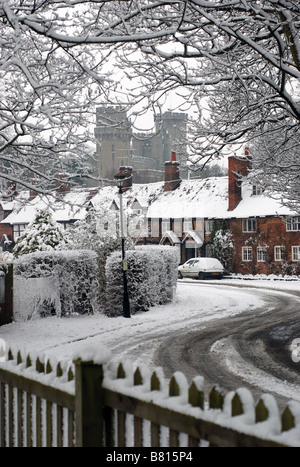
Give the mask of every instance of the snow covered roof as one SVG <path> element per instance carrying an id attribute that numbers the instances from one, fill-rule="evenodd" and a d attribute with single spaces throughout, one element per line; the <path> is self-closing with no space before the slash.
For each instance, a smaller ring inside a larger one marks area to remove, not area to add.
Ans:
<path id="1" fill-rule="evenodd" d="M 227 213 L 231 215 L 226 217 L 235 217 L 239 218 L 248 217 L 262 217 L 276 215 L 297 215 L 297 213 L 293 211 L 286 206 L 283 205 L 279 197 L 277 198 L 270 197 L 263 193 L 259 195 L 252 195 L 252 185 L 246 184 L 248 183 L 243 183 L 242 188 L 242 199 L 235 209 L 229 213 Z"/>
<path id="2" fill-rule="evenodd" d="M 181 184 L 173 191 L 164 191 L 164 182 L 160 182 L 145 184 L 135 184 L 123 193 L 124 206 L 129 210 L 137 200 L 140 204 L 147 209 L 147 218 L 171 218 L 178 219 L 182 218 L 215 219 L 238 218 L 265 216 L 298 215 L 280 202 L 280 198 L 274 199 L 264 194 L 253 196 L 252 187 L 244 182 L 242 186 L 242 199 L 234 210 L 228 211 L 228 177 L 214 177 L 203 179 L 182 180 Z M 3 207 L 12 209 L 12 211 L 1 223 L 24 224 L 33 221 L 37 210 L 47 208 L 51 210 L 54 219 L 59 222 L 65 222 L 82 219 L 86 216 L 88 206 L 99 207 L 109 210 L 114 202 L 119 206 L 118 188 L 114 186 L 107 186 L 96 189 L 75 189 L 65 194 L 63 198 L 59 200 L 51 196 L 37 195 L 34 199 L 29 201 L 29 194 L 25 192 L 9 203 L 2 203 Z"/>
<path id="3" fill-rule="evenodd" d="M 194 241 L 198 248 L 202 246 L 204 242 L 204 238 L 201 238 L 199 234 L 195 231 L 189 231 L 186 235 L 184 239 L 183 238 L 183 243 L 188 240 L 190 239 Z"/>
<path id="4" fill-rule="evenodd" d="M 171 231 L 166 231 L 163 236 L 160 242 L 162 245 L 166 239 L 170 240 L 173 244 L 177 244 L 182 242 L 181 241 L 177 235 L 177 234 L 170 230 Z"/>
<path id="5" fill-rule="evenodd" d="M 37 211 L 41 209 L 49 209 L 53 216 L 54 220 L 61 222 L 83 219 L 86 215 L 86 210 L 85 206 L 93 191 L 85 189 L 75 189 L 66 193 L 62 199 L 58 199 L 51 195 L 37 195 L 31 200 L 29 200 L 29 195 L 25 193 L 20 197 L 15 200 L 12 211 L 1 223 L 18 224 L 26 224 L 32 222 L 34 219 Z M 27 200 L 25 203 L 23 199 Z"/>
<path id="6" fill-rule="evenodd" d="M 176 190 L 162 193 L 150 206 L 147 214 L 149 218 L 204 218 L 209 219 L 236 218 L 242 218 L 254 216 L 287 215 L 296 215 L 290 209 L 282 205 L 280 201 L 271 198 L 263 194 L 255 196 L 252 195 L 252 186 L 247 186 L 244 182 L 242 190 L 242 199 L 234 210 L 228 211 L 228 177 L 212 177 L 205 179 L 200 179 L 182 180 L 181 184 Z"/>
<path id="7" fill-rule="evenodd" d="M 6 211 L 12 211 L 19 208 L 23 205 L 27 203 L 29 199 L 29 191 L 23 191 L 20 193 L 11 200 L 7 199 L 8 198 L 1 199 L 1 205 L 3 210 Z"/>
<path id="8" fill-rule="evenodd" d="M 168 218 L 217 217 L 222 217 L 228 206 L 227 191 L 228 184 L 227 177 L 221 177 L 219 178 L 212 178 L 197 180 L 183 180 L 177 189 L 173 191 L 163 192 L 158 199 L 153 202 L 148 210 L 148 217 L 155 218 L 159 218 L 163 217 Z"/>
<path id="9" fill-rule="evenodd" d="M 123 193 L 124 206 L 131 207 L 134 202 L 138 201 L 141 206 L 144 207 L 150 206 L 148 205 L 156 199 L 163 193 L 164 182 L 155 182 L 157 183 L 143 184 L 133 184 L 133 186 Z M 105 207 L 109 208 L 114 201 L 117 206 L 119 206 L 119 201 L 118 188 L 115 186 L 107 186 L 99 189 L 98 193 L 91 199 L 90 204 L 95 208 L 101 207 Z"/>

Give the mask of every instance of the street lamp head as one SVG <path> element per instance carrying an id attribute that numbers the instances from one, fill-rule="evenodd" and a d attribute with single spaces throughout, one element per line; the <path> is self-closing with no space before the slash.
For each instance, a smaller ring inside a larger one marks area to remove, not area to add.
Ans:
<path id="1" fill-rule="evenodd" d="M 116 182 L 117 186 L 119 189 L 123 188 L 124 184 L 124 178 L 126 177 L 119 178 L 121 177 L 115 177 Z"/>

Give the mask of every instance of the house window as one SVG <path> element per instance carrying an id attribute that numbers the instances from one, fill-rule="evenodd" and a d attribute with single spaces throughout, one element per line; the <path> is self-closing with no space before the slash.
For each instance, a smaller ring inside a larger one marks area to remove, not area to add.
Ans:
<path id="1" fill-rule="evenodd" d="M 248 218 L 250 219 L 243 219 L 242 222 L 242 228 L 243 232 L 255 232 L 256 230 L 256 219 L 252 218 Z"/>
<path id="2" fill-rule="evenodd" d="M 27 224 L 16 224 L 14 225 L 13 226 L 13 240 L 16 241 L 24 231 L 26 228 Z"/>
<path id="3" fill-rule="evenodd" d="M 246 262 L 252 261 L 252 247 L 242 247 L 242 260 Z"/>
<path id="4" fill-rule="evenodd" d="M 151 221 L 150 230 L 149 232 L 151 237 L 159 237 L 159 219 L 155 218 L 151 218 L 150 221 Z"/>
<path id="5" fill-rule="evenodd" d="M 162 219 L 162 235 L 168 231 L 172 230 L 171 229 L 170 224 L 170 219 Z"/>
<path id="6" fill-rule="evenodd" d="M 267 247 L 258 247 L 257 250 L 257 261 L 260 262 L 265 262 L 267 258 Z"/>
<path id="7" fill-rule="evenodd" d="M 206 220 L 205 225 L 206 229 L 206 233 L 208 233 L 208 234 L 212 232 L 214 227 L 214 220 Z"/>
<path id="8" fill-rule="evenodd" d="M 184 232 L 189 232 L 193 231 L 193 226 L 192 219 L 188 218 L 186 219 L 184 219 L 184 228 L 183 226 Z"/>
<path id="9" fill-rule="evenodd" d="M 283 246 L 275 246 L 274 249 L 274 260 L 277 261 L 283 261 L 285 258 L 285 247 Z"/>
<path id="10" fill-rule="evenodd" d="M 292 246 L 292 261 L 300 261 L 300 246 Z"/>
<path id="11" fill-rule="evenodd" d="M 299 231 L 300 229 L 300 217 L 298 216 L 296 217 L 287 218 L 286 229 L 288 231 Z"/>
<path id="12" fill-rule="evenodd" d="M 252 190 L 252 192 L 253 196 L 257 196 L 262 194 L 263 191 L 261 186 L 259 185 L 253 185 Z"/>

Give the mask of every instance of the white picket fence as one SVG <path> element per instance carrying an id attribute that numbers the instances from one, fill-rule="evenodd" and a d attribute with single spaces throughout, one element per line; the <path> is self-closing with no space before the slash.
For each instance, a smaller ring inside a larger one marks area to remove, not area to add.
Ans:
<path id="1" fill-rule="evenodd" d="M 207 395 L 203 390 L 203 378 L 199 376 L 189 386 L 183 373 L 176 372 L 169 382 L 165 380 L 161 367 L 151 371 L 143 366 L 134 367 L 130 362 L 116 363 L 109 358 L 107 352 L 101 348 L 96 354 L 89 350 L 82 355 L 77 355 L 73 362 L 54 362 L 26 352 L 8 350 L 4 352 L 0 342 L 0 447 L 19 446 L 51 446 L 160 447 L 179 447 L 225 446 L 242 447 L 300 446 L 300 408 L 291 402 L 281 414 L 272 395 L 265 395 L 255 404 L 250 392 L 244 388 L 225 394 L 214 386 Z"/>

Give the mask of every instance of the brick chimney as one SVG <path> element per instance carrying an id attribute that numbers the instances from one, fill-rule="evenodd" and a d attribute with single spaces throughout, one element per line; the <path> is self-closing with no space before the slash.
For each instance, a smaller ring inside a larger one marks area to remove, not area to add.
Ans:
<path id="1" fill-rule="evenodd" d="M 120 166 L 119 170 L 115 177 L 115 179 L 124 179 L 124 184 L 122 190 L 124 192 L 128 190 L 128 189 L 132 187 L 132 180 L 133 176 L 132 174 L 133 168 L 130 166 Z"/>
<path id="2" fill-rule="evenodd" d="M 230 156 L 228 159 L 228 210 L 230 211 L 234 210 L 242 198 L 241 181 L 241 177 L 246 176 L 248 172 L 252 165 L 251 162 L 251 157 L 249 154 L 249 149 L 245 147 L 245 156 L 241 157 L 235 156 Z"/>
<path id="3" fill-rule="evenodd" d="M 56 180 L 56 195 L 58 196 L 63 195 L 70 191 L 70 184 L 64 181 L 65 174 L 64 174 L 61 172 L 60 171 L 57 175 Z"/>
<path id="4" fill-rule="evenodd" d="M 176 161 L 176 153 L 172 151 L 171 156 L 171 161 L 165 162 L 165 174 L 164 187 L 164 191 L 173 191 L 180 185 L 181 181 L 179 170 L 179 167 L 180 163 Z"/>

